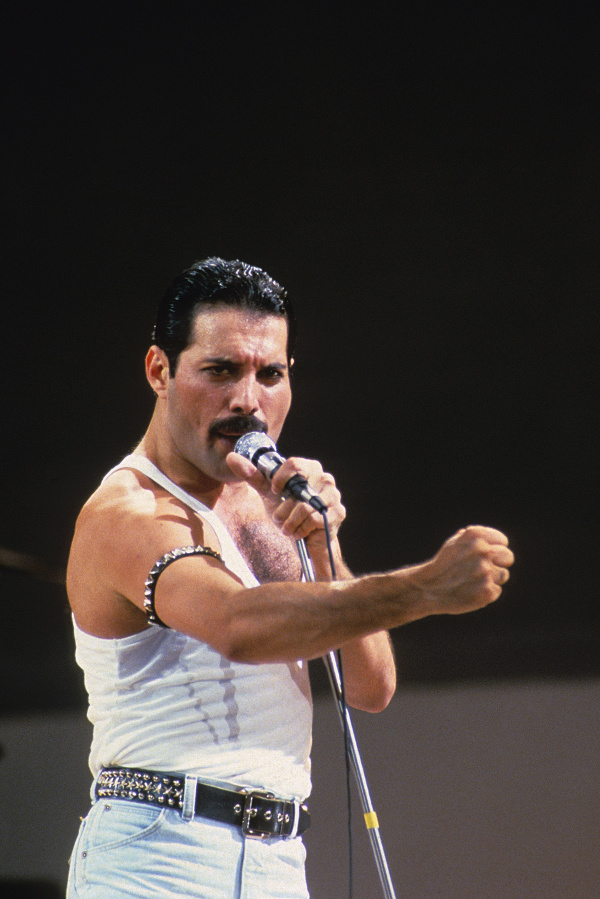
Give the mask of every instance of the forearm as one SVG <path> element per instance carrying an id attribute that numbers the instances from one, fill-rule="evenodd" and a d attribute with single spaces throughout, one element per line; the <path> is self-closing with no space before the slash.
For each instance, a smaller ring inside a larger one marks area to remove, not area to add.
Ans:
<path id="1" fill-rule="evenodd" d="M 503 534 L 492 529 L 474 526 L 460 531 L 447 541 L 431 561 L 386 573 L 334 581 L 265 583 L 251 588 L 242 587 L 217 561 L 194 557 L 183 559 L 166 569 L 157 587 L 158 613 L 166 624 L 211 645 L 232 661 L 251 663 L 289 662 L 322 656 L 335 649 L 343 648 L 349 671 L 349 683 L 353 692 L 377 670 L 389 671 L 391 651 L 384 632 L 413 621 L 435 614 L 460 614 L 482 608 L 499 597 L 513 559 Z M 201 583 L 195 576 L 202 570 Z M 344 567 L 342 576 L 349 574 Z"/>
<path id="2" fill-rule="evenodd" d="M 374 712 L 382 711 L 389 703 L 393 696 L 396 688 L 396 669 L 392 644 L 388 631 L 380 631 L 376 633 L 350 642 L 341 648 L 342 669 L 346 699 L 348 704 L 363 711 Z"/>
<path id="3" fill-rule="evenodd" d="M 270 483 L 244 458 L 233 453 L 227 457 L 233 473 L 250 483 L 264 498 L 274 521 L 286 537 L 305 540 L 314 566 L 316 582 L 285 587 L 285 601 L 279 603 L 271 593 L 272 607 L 263 610 L 266 616 L 261 622 L 260 610 L 264 596 L 258 592 L 254 594 L 255 604 L 250 604 L 239 618 L 241 652 L 250 661 L 286 660 L 316 657 L 342 646 L 347 663 L 349 687 L 358 693 L 371 676 L 383 674 L 389 689 L 393 659 L 386 631 L 406 623 L 434 614 L 460 614 L 478 609 L 497 599 L 508 577 L 514 558 L 505 535 L 495 529 L 481 526 L 463 528 L 446 541 L 433 559 L 426 563 L 386 574 L 353 579 L 344 564 L 336 537 L 346 514 L 335 482 L 317 463 L 299 459 L 288 459 L 280 467 Z M 332 575 L 323 523 L 319 514 L 305 504 L 288 498 L 273 506 L 273 496 L 280 497 L 289 478 L 300 473 L 319 494 L 327 509 L 336 573 Z M 250 644 L 244 641 L 245 631 L 252 633 Z"/>
<path id="4" fill-rule="evenodd" d="M 384 630 L 348 642 L 341 647 L 342 670 L 346 700 L 348 704 L 363 711 L 378 712 L 387 706 L 395 691 L 396 685 L 396 669 L 392 645 L 388 632 Z M 343 559 L 338 541 L 335 539 L 332 543 L 336 579 L 340 581 L 354 579 Z M 327 580 L 331 579 L 331 567 L 328 554 L 320 554 L 313 549 L 313 565 L 318 579 Z"/>
<path id="5" fill-rule="evenodd" d="M 227 602 L 226 619 L 218 629 L 226 644 L 217 647 L 233 660 L 252 663 L 290 662 L 299 659 L 317 658 L 337 649 L 342 649 L 349 694 L 358 698 L 362 683 L 379 679 L 389 682 L 394 662 L 386 630 L 424 616 L 428 607 L 413 584 L 409 568 L 392 574 L 372 575 L 340 582 L 291 583 L 267 584 L 234 593 Z"/>

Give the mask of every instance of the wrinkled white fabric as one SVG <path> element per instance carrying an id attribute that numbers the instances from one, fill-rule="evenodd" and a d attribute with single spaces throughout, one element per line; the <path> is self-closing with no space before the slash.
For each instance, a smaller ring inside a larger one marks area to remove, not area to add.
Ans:
<path id="1" fill-rule="evenodd" d="M 102 639 L 83 632 L 74 623 L 77 661 L 83 670 L 89 698 L 89 720 L 95 725 L 89 765 L 94 776 L 100 768 L 118 765 L 197 775 L 201 779 L 272 791 L 282 798 L 304 800 L 310 792 L 310 763 L 312 708 L 307 664 L 246 665 L 231 663 L 209 646 L 183 634 L 156 626 L 122 639 Z M 224 563 L 249 587 L 257 583 L 224 526 L 212 511 L 184 492 L 145 458 L 133 455 L 125 458 L 117 468 L 137 468 L 167 489 L 210 523 L 217 533 Z"/>

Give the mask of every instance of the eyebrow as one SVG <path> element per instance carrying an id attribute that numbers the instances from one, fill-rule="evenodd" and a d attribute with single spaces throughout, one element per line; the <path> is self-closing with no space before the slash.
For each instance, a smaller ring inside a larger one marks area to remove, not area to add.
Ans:
<path id="1" fill-rule="evenodd" d="M 238 362 L 229 357 L 207 357 L 202 360 L 203 364 L 215 364 L 227 366 L 238 367 L 244 363 Z M 268 362 L 260 366 L 260 370 L 267 368 L 275 368 L 283 372 L 287 371 L 289 367 L 286 361 L 284 364 L 283 362 L 274 361 L 272 362 Z"/>

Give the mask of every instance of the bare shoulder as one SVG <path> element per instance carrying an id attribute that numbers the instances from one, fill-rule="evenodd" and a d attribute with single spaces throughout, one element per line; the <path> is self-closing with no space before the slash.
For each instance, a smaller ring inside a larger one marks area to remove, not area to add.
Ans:
<path id="1" fill-rule="evenodd" d="M 219 550 L 217 538 L 210 528 L 189 509 L 142 474 L 124 469 L 114 473 L 97 489 L 84 506 L 78 518 L 72 543 L 67 572 L 67 588 L 72 610 L 80 627 L 99 636 L 123 636 L 143 629 L 146 625 L 143 604 L 145 581 L 153 564 L 167 552 L 179 546 L 201 544 Z"/>

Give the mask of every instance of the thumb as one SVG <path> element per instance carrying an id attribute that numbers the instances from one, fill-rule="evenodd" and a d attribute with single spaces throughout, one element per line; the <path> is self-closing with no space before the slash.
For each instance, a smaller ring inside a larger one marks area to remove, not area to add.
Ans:
<path id="1" fill-rule="evenodd" d="M 243 456 L 235 452 L 232 452 L 227 455 L 226 460 L 228 466 L 235 476 L 247 482 L 262 494 L 268 494 L 271 490 L 270 483 L 264 476 L 250 461 Z"/>

